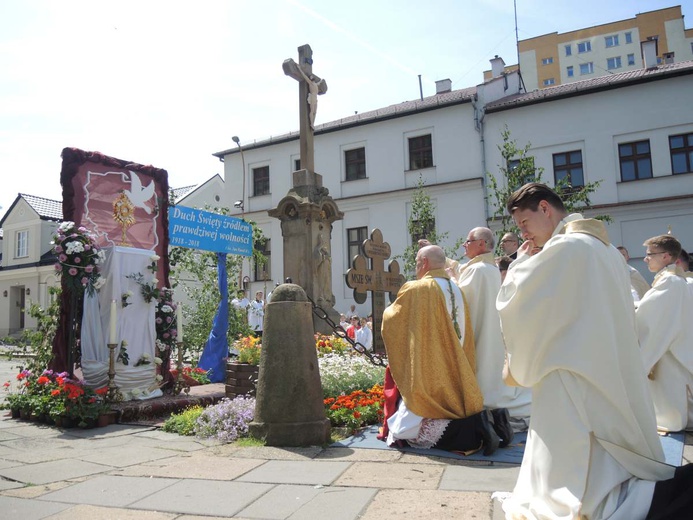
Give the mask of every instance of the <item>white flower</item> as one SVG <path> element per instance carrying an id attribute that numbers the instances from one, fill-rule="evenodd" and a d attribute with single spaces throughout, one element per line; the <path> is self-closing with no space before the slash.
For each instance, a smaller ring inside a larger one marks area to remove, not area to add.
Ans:
<path id="1" fill-rule="evenodd" d="M 152 277 L 152 282 L 151 282 L 155 287 L 158 283 L 158 280 L 155 276 L 153 279 Z"/>
<path id="2" fill-rule="evenodd" d="M 152 262 L 156 262 L 161 258 L 158 255 L 154 254 L 155 255 L 150 256 L 150 261 Z"/>
<path id="3" fill-rule="evenodd" d="M 128 342 L 126 340 L 122 340 L 121 342 L 121 346 L 123 347 L 127 347 L 128 346 Z"/>
<path id="4" fill-rule="evenodd" d="M 140 396 L 141 392 L 140 390 L 135 388 L 131 390 L 131 395 L 134 397 Z"/>
<path id="5" fill-rule="evenodd" d="M 98 290 L 104 286 L 106 282 L 106 277 L 101 276 L 96 279 L 97 280 L 93 283 L 93 287 Z"/>
<path id="6" fill-rule="evenodd" d="M 157 375 L 156 378 L 157 381 L 161 381 L 163 380 L 163 376 L 161 375 Z"/>
<path id="7" fill-rule="evenodd" d="M 74 222 L 66 221 L 59 225 L 58 230 L 63 233 L 68 230 L 75 226 Z"/>
<path id="8" fill-rule="evenodd" d="M 71 241 L 66 244 L 66 253 L 69 255 L 76 253 L 80 253 L 84 251 L 84 247 L 82 243 L 78 241 Z"/>
<path id="9" fill-rule="evenodd" d="M 173 309 L 171 306 L 167 305 L 163 305 L 160 310 L 164 313 L 173 313 Z"/>
<path id="10" fill-rule="evenodd" d="M 163 361 L 162 360 L 161 358 L 157 357 L 154 358 L 154 363 L 157 365 L 161 365 Z"/>
<path id="11" fill-rule="evenodd" d="M 145 353 L 142 356 L 143 359 L 145 360 L 149 360 L 150 358 L 149 354 Z"/>

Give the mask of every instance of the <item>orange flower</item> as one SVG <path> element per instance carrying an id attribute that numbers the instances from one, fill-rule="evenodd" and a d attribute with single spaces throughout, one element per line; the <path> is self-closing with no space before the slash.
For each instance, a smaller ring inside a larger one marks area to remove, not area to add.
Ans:
<path id="1" fill-rule="evenodd" d="M 353 416 L 353 417 L 357 419 L 361 417 L 361 413 L 358 411 L 354 411 Z"/>

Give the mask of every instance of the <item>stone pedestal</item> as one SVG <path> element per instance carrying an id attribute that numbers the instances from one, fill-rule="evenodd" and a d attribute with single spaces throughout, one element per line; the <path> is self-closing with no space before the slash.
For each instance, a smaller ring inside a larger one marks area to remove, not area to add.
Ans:
<path id="1" fill-rule="evenodd" d="M 255 418 L 249 425 L 249 432 L 252 437 L 264 439 L 268 446 L 299 446 L 322 445 L 330 441 L 330 423 L 325 415 L 317 355 L 313 330 L 312 309 L 303 289 L 296 284 L 283 284 L 275 289 L 270 303 L 266 306 L 259 376 L 257 384 Z"/>
<path id="2" fill-rule="evenodd" d="M 335 300 L 332 290 L 332 272 L 331 239 L 333 222 L 343 218 L 343 214 L 322 184 L 322 175 L 304 169 L 293 173 L 293 187 L 274 209 L 267 212 L 271 216 L 277 218 L 281 221 L 283 241 L 284 277 L 289 277 L 294 284 L 300 285 L 308 296 L 327 313 L 334 323 L 339 323 L 339 314 L 334 308 Z M 314 332 L 330 334 L 334 331 L 323 322 L 314 316 Z"/>

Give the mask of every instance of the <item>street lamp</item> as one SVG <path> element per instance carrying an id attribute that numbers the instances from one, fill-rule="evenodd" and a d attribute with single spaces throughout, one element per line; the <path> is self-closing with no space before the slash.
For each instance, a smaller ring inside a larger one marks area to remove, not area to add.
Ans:
<path id="1" fill-rule="evenodd" d="M 245 207 L 245 188 L 246 182 L 245 163 L 243 151 L 240 141 L 239 136 L 233 136 L 232 141 L 236 143 L 239 149 L 240 154 L 242 162 L 242 197 L 241 201 L 234 202 L 234 207 L 238 208 L 240 206 L 242 213 L 242 218 L 244 221 Z M 242 258 L 241 262 L 241 266 L 239 276 L 239 287 L 242 287 L 244 294 L 247 289 L 247 284 L 243 282 L 246 280 L 243 276 L 243 265 L 244 261 Z"/>
<path id="2" fill-rule="evenodd" d="M 245 190 L 246 182 L 245 163 L 243 151 L 242 147 L 240 143 L 240 140 L 238 136 L 233 136 L 232 141 L 236 143 L 239 149 L 240 154 L 242 162 L 242 174 L 243 178 L 242 185 L 242 196 L 241 203 L 240 207 L 242 211 L 242 217 L 244 220 L 245 204 Z M 235 203 L 234 206 L 238 207 Z"/>

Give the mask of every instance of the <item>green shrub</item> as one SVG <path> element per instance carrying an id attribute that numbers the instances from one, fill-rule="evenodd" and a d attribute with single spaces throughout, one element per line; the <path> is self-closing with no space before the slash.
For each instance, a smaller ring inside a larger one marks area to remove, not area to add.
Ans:
<path id="1" fill-rule="evenodd" d="M 168 432 L 186 436 L 190 436 L 194 435 L 194 429 L 198 418 L 204 410 L 203 406 L 197 405 L 188 408 L 179 413 L 174 413 L 163 425 L 162 430 Z"/>

